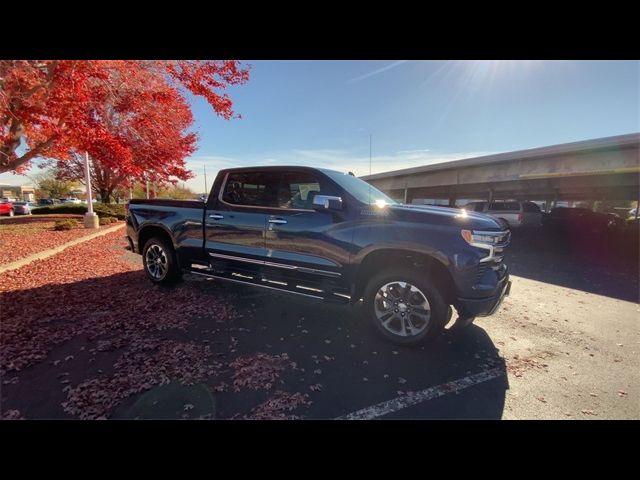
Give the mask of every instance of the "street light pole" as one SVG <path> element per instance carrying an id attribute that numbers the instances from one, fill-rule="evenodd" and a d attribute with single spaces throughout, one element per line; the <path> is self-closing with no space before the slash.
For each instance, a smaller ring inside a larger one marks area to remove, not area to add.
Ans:
<path id="1" fill-rule="evenodd" d="M 93 208 L 92 190 L 91 181 L 89 159 L 88 152 L 85 152 L 85 179 L 87 202 L 87 211 L 84 217 L 84 224 L 85 228 L 92 228 L 94 229 L 99 227 L 99 221 L 97 215 L 94 213 Z"/>

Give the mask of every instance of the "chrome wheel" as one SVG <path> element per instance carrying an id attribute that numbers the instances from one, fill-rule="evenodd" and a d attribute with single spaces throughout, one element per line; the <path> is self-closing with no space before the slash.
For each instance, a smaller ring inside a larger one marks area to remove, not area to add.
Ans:
<path id="1" fill-rule="evenodd" d="M 165 252 L 160 245 L 154 244 L 147 249 L 145 257 L 146 261 L 146 265 L 148 272 L 153 279 L 159 280 L 165 277 L 168 270 L 168 260 Z"/>
<path id="2" fill-rule="evenodd" d="M 416 336 L 425 330 L 429 324 L 431 317 L 431 308 L 426 296 L 419 288 L 407 282 L 397 281 L 384 284 L 374 296 L 374 311 L 377 318 L 384 329 L 395 335 L 406 337 Z"/>

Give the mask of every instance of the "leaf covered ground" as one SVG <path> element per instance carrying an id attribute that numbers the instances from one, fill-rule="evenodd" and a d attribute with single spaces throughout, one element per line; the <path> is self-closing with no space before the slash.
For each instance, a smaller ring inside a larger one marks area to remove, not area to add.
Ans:
<path id="1" fill-rule="evenodd" d="M 82 216 L 74 215 L 56 215 L 46 217 L 34 216 L 16 217 L 9 219 L 3 219 L 0 223 L 0 265 L 10 263 L 26 257 L 58 246 L 81 237 L 91 234 L 94 230 L 85 229 L 82 223 Z M 67 218 L 77 219 L 77 227 L 67 231 L 54 231 L 55 222 Z"/>
<path id="2" fill-rule="evenodd" d="M 204 384 L 214 392 L 259 392 L 244 411 L 234 412 L 235 418 L 299 418 L 294 409 L 309 404 L 307 393 L 283 391 L 283 375 L 296 371 L 296 366 L 285 353 L 273 355 L 260 352 L 240 352 L 237 338 L 229 333 L 234 321 L 239 315 L 229 302 L 230 296 L 220 297 L 200 287 L 182 283 L 169 288 L 154 286 L 145 278 L 139 257 L 126 252 L 122 231 L 117 231 L 72 247 L 57 255 L 0 275 L 0 308 L 2 312 L 0 355 L 0 374 L 2 378 L 2 418 L 62 418 L 109 419 L 124 401 L 162 385 L 177 381 L 185 385 Z M 45 394 L 48 399 L 44 407 L 37 398 Z"/>

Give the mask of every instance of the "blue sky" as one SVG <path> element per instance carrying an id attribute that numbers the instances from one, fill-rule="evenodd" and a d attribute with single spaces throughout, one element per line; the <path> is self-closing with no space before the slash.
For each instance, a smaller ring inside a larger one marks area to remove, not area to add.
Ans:
<path id="1" fill-rule="evenodd" d="M 304 164 L 352 171 L 358 175 L 369 174 L 369 134 L 373 135 L 372 173 L 485 154 L 516 150 L 640 131 L 640 62 L 632 61 L 388 61 L 247 61 L 252 67 L 249 83 L 229 90 L 236 110 L 243 118 L 226 121 L 215 116 L 205 100 L 190 98 L 196 120 L 195 128 L 200 138 L 198 151 L 187 162 L 197 176 L 186 184 L 198 191 L 204 190 L 203 167 L 206 163 L 209 186 L 218 169 L 238 165 Z M 3 173 L 0 183 L 28 183 L 27 179 Z"/>

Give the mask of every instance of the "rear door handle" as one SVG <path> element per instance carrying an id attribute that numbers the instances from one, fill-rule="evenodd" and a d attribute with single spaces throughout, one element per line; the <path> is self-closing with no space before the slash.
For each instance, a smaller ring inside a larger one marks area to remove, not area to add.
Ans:
<path id="1" fill-rule="evenodd" d="M 210 213 L 209 218 L 217 220 L 224 219 L 224 216 L 219 214 L 211 214 Z"/>
<path id="2" fill-rule="evenodd" d="M 274 224 L 286 224 L 287 222 L 287 221 L 283 219 L 276 218 L 274 219 L 269 219 L 269 223 Z"/>

